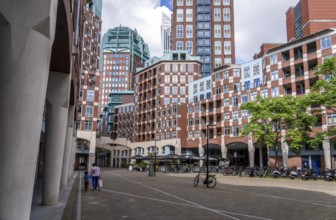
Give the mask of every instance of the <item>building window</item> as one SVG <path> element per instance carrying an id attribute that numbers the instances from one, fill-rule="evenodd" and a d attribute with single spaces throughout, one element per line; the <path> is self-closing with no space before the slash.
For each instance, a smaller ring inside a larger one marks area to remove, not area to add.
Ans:
<path id="1" fill-rule="evenodd" d="M 224 41 L 224 54 L 227 55 L 231 55 L 231 41 Z M 231 60 L 230 61 L 231 63 Z"/>
<path id="2" fill-rule="evenodd" d="M 231 38 L 231 26 L 229 25 L 225 25 L 223 26 L 224 30 L 224 38 Z"/>
<path id="3" fill-rule="evenodd" d="M 216 94 L 220 94 L 221 93 L 221 89 L 220 86 L 217 86 L 216 89 Z"/>
<path id="4" fill-rule="evenodd" d="M 252 101 L 256 101 L 257 93 L 255 92 L 253 93 L 251 93 L 250 96 L 250 100 Z"/>
<path id="5" fill-rule="evenodd" d="M 221 55 L 221 41 L 216 41 L 214 42 L 215 44 L 214 48 L 215 46 L 215 55 Z"/>
<path id="6" fill-rule="evenodd" d="M 234 69 L 233 72 L 233 76 L 236 77 L 240 77 L 240 69 Z"/>
<path id="7" fill-rule="evenodd" d="M 244 103 L 248 102 L 248 96 L 245 94 L 244 93 L 241 97 L 242 103 Z"/>
<path id="8" fill-rule="evenodd" d="M 326 36 L 328 37 L 321 38 L 321 47 L 322 51 L 324 49 L 331 48 L 332 43 L 331 38 L 331 36 Z"/>
<path id="9" fill-rule="evenodd" d="M 268 96 L 268 90 L 262 90 L 260 93 L 261 97 L 263 98 L 267 98 Z"/>
<path id="10" fill-rule="evenodd" d="M 327 119 L 328 125 L 335 125 L 336 123 L 336 114 L 327 114 Z"/>
<path id="11" fill-rule="evenodd" d="M 177 22 L 183 22 L 183 9 L 177 9 Z"/>
<path id="12" fill-rule="evenodd" d="M 229 91 L 229 84 L 224 84 L 224 93 L 228 93 Z"/>
<path id="13" fill-rule="evenodd" d="M 230 0 L 223 0 L 223 5 L 230 5 Z"/>
<path id="14" fill-rule="evenodd" d="M 276 97 L 279 96 L 279 88 L 277 85 L 276 87 L 272 87 L 272 97 Z"/>
<path id="15" fill-rule="evenodd" d="M 256 78 L 255 80 L 254 78 L 254 88 L 259 87 L 260 83 L 260 78 Z"/>
<path id="16" fill-rule="evenodd" d="M 176 34 L 176 38 L 183 38 L 183 25 L 177 25 Z"/>
<path id="17" fill-rule="evenodd" d="M 220 8 L 214 8 L 214 20 L 215 22 L 218 21 L 216 22 L 221 21 L 221 12 Z"/>
<path id="18" fill-rule="evenodd" d="M 181 41 L 177 41 L 176 44 L 176 49 L 179 50 L 183 50 L 183 42 Z"/>
<path id="19" fill-rule="evenodd" d="M 259 64 L 255 64 L 253 67 L 253 75 L 255 76 L 259 75 L 259 71 L 260 67 L 259 69 Z"/>
<path id="20" fill-rule="evenodd" d="M 165 76 L 165 84 L 170 84 L 170 76 Z"/>
<path id="21" fill-rule="evenodd" d="M 194 77 L 192 76 L 188 76 L 188 83 L 193 82 L 194 81 Z"/>
<path id="22" fill-rule="evenodd" d="M 84 129 L 87 130 L 92 130 L 92 121 L 87 121 L 86 119 L 85 124 L 85 125 Z"/>
<path id="23" fill-rule="evenodd" d="M 164 98 L 164 105 L 166 105 L 170 104 L 170 99 L 168 98 Z"/>
<path id="24" fill-rule="evenodd" d="M 193 26 L 191 25 L 186 25 L 186 38 L 192 38 L 193 36 Z M 183 33 L 182 35 L 181 39 L 183 37 Z M 182 30 L 183 32 L 183 27 Z"/>
<path id="25" fill-rule="evenodd" d="M 250 67 L 245 67 L 244 70 L 244 78 L 246 78 L 250 77 Z"/>
<path id="26" fill-rule="evenodd" d="M 248 116 L 248 111 L 246 110 L 242 110 L 242 118 L 247 118 Z"/>
<path id="27" fill-rule="evenodd" d="M 238 112 L 236 109 L 233 113 L 233 121 L 238 121 Z"/>
<path id="28" fill-rule="evenodd" d="M 186 90 L 185 87 L 180 87 L 180 95 L 185 95 L 186 94 Z"/>
<path id="29" fill-rule="evenodd" d="M 177 6 L 183 6 L 183 0 L 177 0 Z"/>
<path id="30" fill-rule="evenodd" d="M 229 134 L 230 136 L 230 126 L 225 126 L 224 129 L 224 135 L 228 136 Z"/>
<path id="31" fill-rule="evenodd" d="M 199 138 L 199 131 L 194 131 L 194 138 Z"/>
<path id="32" fill-rule="evenodd" d="M 213 5 L 220 5 L 220 1 L 222 0 L 214 0 Z"/>
<path id="33" fill-rule="evenodd" d="M 274 54 L 270 56 L 270 65 L 272 65 L 277 64 L 278 60 L 278 55 L 276 54 Z"/>
<path id="34" fill-rule="evenodd" d="M 173 88 L 172 86 L 172 95 L 177 95 L 178 93 L 178 87 L 174 86 Z"/>
<path id="35" fill-rule="evenodd" d="M 198 92 L 198 84 L 194 84 L 193 87 L 193 94 L 199 93 Z"/>
<path id="36" fill-rule="evenodd" d="M 170 64 L 165 64 L 165 72 L 170 72 Z"/>
<path id="37" fill-rule="evenodd" d="M 177 73 L 178 71 L 178 64 L 173 64 L 173 68 L 172 71 L 173 73 Z M 173 83 L 174 81 L 174 75 L 173 77 Z M 175 76 L 176 78 L 178 77 L 176 76 Z M 176 81 L 177 83 L 177 80 Z"/>
<path id="38" fill-rule="evenodd" d="M 233 126 L 233 135 L 234 137 L 238 137 L 239 135 L 239 126 Z"/>
<path id="39" fill-rule="evenodd" d="M 214 25 L 214 37 L 217 38 L 221 38 L 221 25 Z"/>
<path id="40" fill-rule="evenodd" d="M 193 20 L 193 13 L 192 9 L 186 9 L 186 22 L 192 22 Z"/>
<path id="41" fill-rule="evenodd" d="M 278 71 L 276 70 L 274 71 L 272 71 L 271 74 L 271 79 L 272 81 L 277 80 L 278 80 Z"/>
<path id="42" fill-rule="evenodd" d="M 229 121 L 230 119 L 230 112 L 229 114 L 228 112 L 224 114 L 224 119 L 225 121 Z"/>
<path id="43" fill-rule="evenodd" d="M 250 81 L 245 81 L 244 84 L 244 90 L 249 90 L 250 88 Z"/>
<path id="44" fill-rule="evenodd" d="M 85 115 L 91 117 L 93 116 L 93 106 L 89 105 L 86 105 L 86 111 Z"/>
<path id="45" fill-rule="evenodd" d="M 188 119 L 188 126 L 192 126 L 193 124 L 193 119 Z"/>
<path id="46" fill-rule="evenodd" d="M 188 71 L 189 73 L 193 73 L 194 72 L 194 68 L 193 64 L 188 64 Z"/>
<path id="47" fill-rule="evenodd" d="M 166 95 L 170 95 L 170 87 L 163 87 L 165 88 L 164 93 Z"/>
<path id="48" fill-rule="evenodd" d="M 222 66 L 222 59 L 220 58 L 215 58 L 215 68 Z"/>
<path id="49" fill-rule="evenodd" d="M 230 103 L 230 102 L 228 98 L 227 98 L 225 99 L 224 100 L 224 107 L 229 107 Z"/>
<path id="50" fill-rule="evenodd" d="M 86 101 L 94 101 L 94 91 L 92 90 L 87 90 L 87 94 Z"/>
<path id="51" fill-rule="evenodd" d="M 188 137 L 189 139 L 193 138 L 193 132 L 191 131 L 188 132 Z"/>
<path id="52" fill-rule="evenodd" d="M 186 5 L 188 6 L 192 6 L 193 4 L 193 0 L 186 0 Z"/>
<path id="53" fill-rule="evenodd" d="M 238 106 L 238 97 L 236 96 L 235 95 L 232 99 L 233 106 L 236 106 L 234 107 Z"/>
<path id="54" fill-rule="evenodd" d="M 192 54 L 193 48 L 193 42 L 191 41 L 187 41 L 186 44 L 186 49 L 188 52 L 188 54 Z"/>
<path id="55" fill-rule="evenodd" d="M 180 83 L 186 83 L 186 79 L 185 76 L 180 76 Z"/>
<path id="56" fill-rule="evenodd" d="M 223 20 L 226 21 L 230 21 L 230 8 L 224 8 L 223 11 Z"/>
<path id="57" fill-rule="evenodd" d="M 206 83 L 206 90 L 212 89 L 211 88 L 211 80 L 207 80 Z"/>

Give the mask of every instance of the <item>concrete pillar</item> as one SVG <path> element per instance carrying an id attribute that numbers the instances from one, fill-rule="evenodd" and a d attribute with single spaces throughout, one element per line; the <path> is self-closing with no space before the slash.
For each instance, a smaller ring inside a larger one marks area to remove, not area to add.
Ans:
<path id="1" fill-rule="evenodd" d="M 248 137 L 248 145 L 249 159 L 249 163 L 250 167 L 254 167 L 255 165 L 255 148 L 253 144 L 252 136 L 250 134 Z"/>
<path id="2" fill-rule="evenodd" d="M 72 138 L 73 134 L 74 118 L 74 106 L 70 106 L 69 108 L 68 115 L 68 124 L 66 133 L 66 137 L 64 149 L 63 162 L 61 179 L 61 183 L 60 188 L 63 189 L 67 186 L 69 173 L 69 166 L 72 154 Z"/>
<path id="3" fill-rule="evenodd" d="M 0 61 L 0 87 L 1 101 L 3 105 L 0 109 L 0 138 L 1 142 L 0 153 L 0 175 L 2 179 L 0 183 L 0 219 L 13 220 L 19 219 L 25 220 L 30 218 L 31 207 L 37 158 L 39 146 L 44 105 L 45 100 L 52 46 L 54 40 L 57 9 L 57 0 L 29 0 L 25 1 L 15 0 L 0 0 L 0 50 L 2 53 Z"/>
<path id="4" fill-rule="evenodd" d="M 119 161 L 118 166 L 120 169 L 122 162 L 121 150 L 119 150 Z"/>
<path id="5" fill-rule="evenodd" d="M 68 117 L 68 111 L 70 88 L 70 74 L 54 72 L 50 72 L 48 84 L 46 114 L 46 139 L 44 155 L 45 157 L 45 164 L 42 203 L 44 205 L 54 205 L 58 204 L 59 191 L 61 178 L 64 151 L 64 147 Z"/>
<path id="6" fill-rule="evenodd" d="M 74 163 L 76 155 L 76 136 L 72 135 L 71 152 L 69 167 L 68 179 L 70 180 L 73 177 L 74 173 Z M 73 131 L 75 129 L 74 127 Z"/>
<path id="7" fill-rule="evenodd" d="M 329 139 L 325 139 L 323 142 L 324 157 L 325 163 L 325 169 L 331 169 L 331 160 L 330 143 Z"/>
<path id="8" fill-rule="evenodd" d="M 286 142 L 284 137 L 283 136 L 281 143 L 282 154 L 283 162 L 283 167 L 286 168 L 288 167 L 288 159 L 289 147 L 287 142 Z"/>
<path id="9" fill-rule="evenodd" d="M 222 158 L 227 158 L 227 146 L 225 144 L 224 134 L 223 136 L 222 134 L 221 147 Z"/>

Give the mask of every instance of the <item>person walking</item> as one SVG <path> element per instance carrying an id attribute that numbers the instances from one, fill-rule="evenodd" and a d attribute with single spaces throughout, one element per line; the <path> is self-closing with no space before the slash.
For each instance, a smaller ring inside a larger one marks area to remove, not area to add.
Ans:
<path id="1" fill-rule="evenodd" d="M 101 172 L 100 170 L 100 166 L 99 168 L 96 163 L 93 163 L 92 165 L 91 174 L 92 180 L 92 184 L 93 190 L 96 190 L 98 185 L 98 180 L 100 176 Z"/>
<path id="2" fill-rule="evenodd" d="M 85 191 L 88 191 L 89 184 L 90 174 L 89 176 L 88 171 L 85 171 L 84 179 Z"/>

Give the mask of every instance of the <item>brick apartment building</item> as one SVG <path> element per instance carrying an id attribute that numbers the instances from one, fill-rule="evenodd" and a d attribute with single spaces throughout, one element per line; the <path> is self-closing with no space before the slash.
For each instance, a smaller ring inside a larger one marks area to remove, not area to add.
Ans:
<path id="1" fill-rule="evenodd" d="M 228 64 L 235 63 L 234 9 L 234 0 L 177 0 L 173 2 L 172 31 L 172 50 L 186 50 L 193 55 L 200 56 L 203 63 L 201 73 L 201 77 L 203 77 L 211 75 L 213 69 Z"/>
<path id="2" fill-rule="evenodd" d="M 286 13 L 287 39 L 289 41 L 310 35 L 325 29 L 330 28 L 336 27 L 336 1 L 332 0 L 300 0 L 295 7 L 290 7 Z"/>
<path id="3" fill-rule="evenodd" d="M 80 54 L 81 63 L 80 61 L 79 90 L 77 120 L 77 137 L 76 160 L 76 168 L 78 168 L 80 164 L 91 164 L 95 159 L 96 133 L 98 124 L 97 123 L 100 111 L 99 106 L 99 96 L 100 92 L 99 88 L 100 80 L 100 73 L 99 69 L 100 53 L 101 25 L 102 25 L 101 14 L 101 2 L 97 1 L 85 5 L 84 10 L 85 10 L 83 18 L 83 30 L 79 33 L 82 39 Z M 94 4 L 99 4 L 98 7 Z"/>
<path id="4" fill-rule="evenodd" d="M 311 87 L 319 79 L 313 74 L 313 69 L 327 57 L 336 57 L 336 34 L 335 29 L 327 29 L 316 33 L 270 49 L 260 58 L 244 64 L 240 66 L 232 65 L 225 66 L 215 69 L 212 75 L 212 98 L 197 102 L 189 103 L 188 126 L 188 140 L 186 148 L 190 148 L 194 153 L 196 148 L 200 155 L 204 154 L 204 148 L 206 144 L 206 124 L 216 124 L 209 128 L 210 156 L 219 158 L 223 157 L 232 160 L 235 152 L 241 165 L 267 165 L 266 157 L 266 148 L 255 143 L 252 137 L 239 137 L 242 128 L 249 118 L 248 112 L 239 110 L 241 103 L 255 100 L 257 95 L 264 97 L 275 97 L 285 95 L 299 96 L 309 93 Z M 305 145 L 299 153 L 291 152 L 287 143 L 281 143 L 282 152 L 280 152 L 285 166 L 294 166 L 299 167 L 306 163 L 315 169 L 329 167 L 335 162 L 335 141 L 327 140 L 314 150 Z M 325 130 L 328 126 L 335 126 L 334 114 L 324 110 L 319 121 L 312 130 L 319 131 Z M 275 151 L 270 151 L 271 158 L 275 156 Z M 317 109 L 321 106 L 312 106 Z"/>
<path id="5" fill-rule="evenodd" d="M 181 145 L 186 145 L 182 141 L 182 137 L 186 136 L 186 132 L 185 128 L 187 123 L 186 116 L 187 112 L 188 84 L 198 78 L 201 65 L 199 57 L 189 55 L 184 51 L 172 51 L 174 52 L 160 58 L 155 57 L 148 61 L 144 68 L 138 70 L 135 76 L 135 128 L 134 132 L 135 146 L 135 152 L 142 152 L 145 156 L 149 152 L 153 152 L 157 146 L 156 151 L 159 155 L 173 153 L 181 154 Z"/>

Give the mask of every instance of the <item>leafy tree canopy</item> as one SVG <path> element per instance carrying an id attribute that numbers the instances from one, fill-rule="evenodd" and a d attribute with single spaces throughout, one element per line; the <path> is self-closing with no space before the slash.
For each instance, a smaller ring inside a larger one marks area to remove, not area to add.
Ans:
<path id="1" fill-rule="evenodd" d="M 302 145 L 309 137 L 309 133 L 311 132 L 311 128 L 316 121 L 316 118 L 308 112 L 306 110 L 309 104 L 308 100 L 303 96 L 295 97 L 291 96 L 287 96 L 272 98 L 261 98 L 259 95 L 256 102 L 250 102 L 242 104 L 240 108 L 243 110 L 248 110 L 251 116 L 249 123 L 244 128 L 242 135 L 246 135 L 251 134 L 257 141 L 265 144 L 269 147 L 278 150 L 280 143 L 283 137 L 290 144 L 290 148 L 294 150 L 299 150 Z"/>

